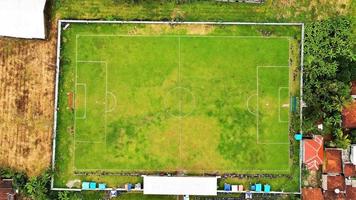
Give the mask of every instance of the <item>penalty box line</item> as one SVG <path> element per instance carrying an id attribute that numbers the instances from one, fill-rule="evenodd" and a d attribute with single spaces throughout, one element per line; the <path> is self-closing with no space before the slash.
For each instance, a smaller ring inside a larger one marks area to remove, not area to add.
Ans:
<path id="1" fill-rule="evenodd" d="M 256 78 L 257 86 L 257 95 L 256 93 L 257 99 L 257 105 L 256 122 L 256 140 L 257 144 L 266 145 L 290 145 L 290 142 L 260 142 L 259 139 L 259 68 L 289 68 L 289 66 L 257 66 L 257 74 Z M 289 80 L 288 83 L 288 87 L 285 87 L 289 89 L 290 85 Z M 280 106 L 279 108 L 279 118 L 280 116 Z M 280 98 L 279 96 L 278 104 L 280 102 Z M 289 125 L 288 127 L 288 135 L 289 133 Z M 288 74 L 288 81 L 289 79 L 289 72 Z M 280 86 L 279 89 L 281 88 Z M 279 121 L 278 123 L 280 123 Z"/>

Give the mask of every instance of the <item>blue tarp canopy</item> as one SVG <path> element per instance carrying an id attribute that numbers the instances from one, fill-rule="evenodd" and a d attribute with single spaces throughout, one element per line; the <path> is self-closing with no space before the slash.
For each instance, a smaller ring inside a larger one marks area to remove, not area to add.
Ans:
<path id="1" fill-rule="evenodd" d="M 251 185 L 250 189 L 251 191 L 255 191 L 256 189 L 255 185 Z"/>
<path id="2" fill-rule="evenodd" d="M 89 188 L 89 182 L 82 182 L 82 189 L 84 190 L 88 190 Z"/>
<path id="3" fill-rule="evenodd" d="M 264 192 L 268 192 L 266 193 L 270 192 L 271 187 L 269 187 L 271 186 L 267 184 L 265 185 L 264 186 Z"/>
<path id="4" fill-rule="evenodd" d="M 96 189 L 96 182 L 90 182 L 89 188 L 92 189 Z"/>
<path id="5" fill-rule="evenodd" d="M 254 185 L 256 186 L 256 192 L 261 192 L 262 190 L 262 184 L 258 184 Z"/>
<path id="6" fill-rule="evenodd" d="M 101 191 L 102 190 L 106 189 L 106 184 L 100 183 L 98 187 Z"/>
<path id="7" fill-rule="evenodd" d="M 300 133 L 298 133 L 294 135 L 295 140 L 299 141 L 302 140 L 302 134 Z"/>
<path id="8" fill-rule="evenodd" d="M 224 185 L 224 191 L 231 191 L 231 185 L 226 183 Z"/>

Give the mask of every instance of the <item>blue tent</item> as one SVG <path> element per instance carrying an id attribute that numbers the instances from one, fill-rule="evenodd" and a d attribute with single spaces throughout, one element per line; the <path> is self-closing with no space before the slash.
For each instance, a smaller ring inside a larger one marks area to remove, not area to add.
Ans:
<path id="1" fill-rule="evenodd" d="M 256 192 L 261 192 L 262 190 L 262 184 L 255 184 L 256 188 Z"/>
<path id="2" fill-rule="evenodd" d="M 298 133 L 294 135 L 295 140 L 299 141 L 302 140 L 302 134 L 300 133 Z"/>
<path id="3" fill-rule="evenodd" d="M 226 183 L 224 185 L 224 191 L 231 191 L 231 185 Z"/>
<path id="4" fill-rule="evenodd" d="M 88 190 L 89 188 L 89 182 L 82 182 L 82 189 L 84 190 Z"/>
<path id="5" fill-rule="evenodd" d="M 98 187 L 101 191 L 102 190 L 106 189 L 106 184 L 102 183 L 101 184 L 100 182 Z"/>
<path id="6" fill-rule="evenodd" d="M 269 193 L 271 189 L 270 185 L 266 184 L 265 186 L 264 184 L 264 192 Z"/>
<path id="7" fill-rule="evenodd" d="M 90 182 L 89 188 L 92 189 L 96 189 L 96 182 Z"/>
<path id="8" fill-rule="evenodd" d="M 250 189 L 251 191 L 255 191 L 256 190 L 256 186 L 255 185 L 251 185 Z"/>

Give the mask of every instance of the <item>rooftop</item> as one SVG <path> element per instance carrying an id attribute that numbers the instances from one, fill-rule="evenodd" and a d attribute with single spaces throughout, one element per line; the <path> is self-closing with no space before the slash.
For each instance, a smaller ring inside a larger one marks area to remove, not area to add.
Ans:
<path id="1" fill-rule="evenodd" d="M 305 200 L 324 200 L 323 193 L 322 195 L 322 190 L 319 188 L 303 188 L 302 191 L 302 199 Z"/>
<path id="2" fill-rule="evenodd" d="M 332 149 L 326 149 L 325 154 L 326 152 L 326 160 L 324 168 L 324 172 L 327 173 L 335 173 L 339 174 L 342 173 L 342 159 L 341 152 L 340 150 Z"/>
<path id="3" fill-rule="evenodd" d="M 346 199 L 349 200 L 355 200 L 356 198 L 356 187 L 348 186 L 346 186 Z"/>
<path id="4" fill-rule="evenodd" d="M 343 124 L 344 127 L 347 128 L 356 128 L 356 102 L 354 102 L 349 105 L 345 106 L 342 112 Z"/>
<path id="5" fill-rule="evenodd" d="M 328 176 L 327 179 L 327 190 L 329 191 L 333 191 L 334 193 L 335 189 L 339 189 L 341 191 L 345 191 L 345 177 L 341 175 L 336 175 L 338 176 Z"/>
<path id="6" fill-rule="evenodd" d="M 345 163 L 344 170 L 344 175 L 347 177 L 356 177 L 356 166 L 350 163 L 346 164 Z"/>
<path id="7" fill-rule="evenodd" d="M 303 140 L 304 153 L 303 158 L 303 162 L 305 163 L 309 170 L 318 170 L 320 165 L 323 163 L 324 150 L 323 149 L 323 137 L 319 135 L 317 135 L 312 139 L 307 139 Z"/>

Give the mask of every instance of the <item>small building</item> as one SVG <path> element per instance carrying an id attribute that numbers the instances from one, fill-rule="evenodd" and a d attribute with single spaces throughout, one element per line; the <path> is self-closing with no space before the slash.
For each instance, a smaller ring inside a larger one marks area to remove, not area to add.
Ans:
<path id="1" fill-rule="evenodd" d="M 12 180 L 10 179 L 1 179 L 0 177 L 0 200 L 15 200 L 16 198 L 16 194 L 14 190 L 13 191 L 13 187 Z"/>
<path id="2" fill-rule="evenodd" d="M 4 36 L 21 38 L 25 38 L 34 39 L 32 38 L 41 39 L 45 39 L 46 34 L 45 27 L 45 16 L 44 12 L 46 0 L 0 0 L 0 36 Z"/>
<path id="3" fill-rule="evenodd" d="M 352 129 L 356 128 L 356 102 L 354 102 L 344 107 L 342 111 L 342 123 L 344 128 Z"/>
<path id="4" fill-rule="evenodd" d="M 178 177 L 156 176 L 143 176 L 143 193 L 146 195 L 196 195 L 213 196 L 217 196 L 217 181 L 219 177 Z"/>
<path id="5" fill-rule="evenodd" d="M 321 189 L 319 188 L 303 188 L 302 191 L 302 199 L 305 200 L 324 200 L 323 194 Z"/>
<path id="6" fill-rule="evenodd" d="M 319 135 L 315 135 L 313 139 L 304 139 L 303 142 L 303 162 L 309 170 L 318 170 L 320 165 L 322 165 L 323 161 L 324 154 L 323 143 L 323 137 Z"/>
<path id="7" fill-rule="evenodd" d="M 342 154 L 341 150 L 335 149 L 326 149 L 325 154 L 326 152 L 326 158 L 323 172 L 329 174 L 334 175 L 341 174 L 342 172 Z"/>

